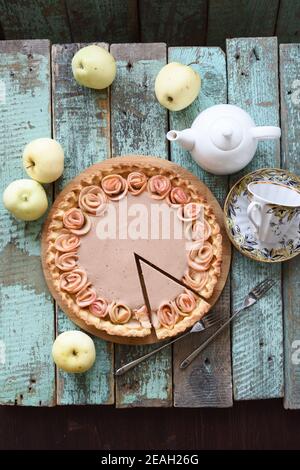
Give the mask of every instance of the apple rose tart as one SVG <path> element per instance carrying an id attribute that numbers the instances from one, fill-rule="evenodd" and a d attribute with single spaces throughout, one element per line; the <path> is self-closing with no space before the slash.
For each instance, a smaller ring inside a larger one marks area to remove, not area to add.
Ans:
<path id="1" fill-rule="evenodd" d="M 49 217 L 46 245 L 46 264 L 60 304 L 83 322 L 111 335 L 134 337 L 143 337 L 155 332 L 158 339 L 168 338 L 183 332 L 203 316 L 210 308 L 208 301 L 213 292 L 221 271 L 222 251 L 222 237 L 213 210 L 192 183 L 173 171 L 152 164 L 132 165 L 112 162 L 109 170 L 90 171 L 77 179 L 54 205 Z M 137 255 L 139 255 L 141 273 L 137 268 Z"/>

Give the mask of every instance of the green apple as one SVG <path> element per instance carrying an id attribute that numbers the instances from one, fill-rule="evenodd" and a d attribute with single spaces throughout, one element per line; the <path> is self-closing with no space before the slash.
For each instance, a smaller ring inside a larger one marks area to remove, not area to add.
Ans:
<path id="1" fill-rule="evenodd" d="M 71 330 L 62 333 L 55 339 L 52 349 L 52 356 L 54 361 L 57 366 L 67 372 L 76 373 L 81 373 L 90 369 L 94 363 L 96 358 L 96 353 L 93 340 L 86 334 L 81 331 Z"/>
<path id="2" fill-rule="evenodd" d="M 114 57 L 102 47 L 95 45 L 89 45 L 79 50 L 74 56 L 72 60 L 72 69 L 75 80 L 81 85 L 95 89 L 104 89 L 111 85 L 116 75 L 116 65 Z"/>
<path id="3" fill-rule="evenodd" d="M 158 100 L 161 105 L 172 111 L 179 111 L 187 107 L 195 100 L 199 93 L 201 84 L 201 79 L 199 74 L 190 66 L 175 62 L 173 62 L 164 66 L 157 75 L 155 82 L 155 93 Z"/>
<path id="4" fill-rule="evenodd" d="M 41 217 L 46 212 L 48 205 L 46 193 L 42 185 L 36 181 L 31 179 L 20 179 L 14 181 L 8 185 L 3 194 L 3 202 L 5 207 L 18 219 L 29 221 L 35 220 Z"/>
<path id="5" fill-rule="evenodd" d="M 58 179 L 62 175 L 64 167 L 64 152 L 60 144 L 52 138 L 38 138 L 27 144 L 23 152 L 23 165 L 28 175 L 35 180 L 41 183 L 50 183 Z"/>

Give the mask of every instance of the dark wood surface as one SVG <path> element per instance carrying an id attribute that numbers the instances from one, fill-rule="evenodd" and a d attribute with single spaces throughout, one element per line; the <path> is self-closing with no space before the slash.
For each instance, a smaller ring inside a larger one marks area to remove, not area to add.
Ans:
<path id="1" fill-rule="evenodd" d="M 0 39 L 2 28 L 5 39 L 50 39 L 52 43 L 81 42 L 92 42 L 96 41 L 114 43 L 139 42 L 165 42 L 169 45 L 209 45 L 225 47 L 225 38 L 278 36 L 279 43 L 298 42 L 300 35 L 300 0 L 132 0 L 25 0 L 0 0 Z"/>
<path id="2" fill-rule="evenodd" d="M 48 408 L 0 407 L 0 449 L 64 449 L 135 450 L 140 449 L 144 450 L 155 449 L 171 450 L 188 449 L 194 450 L 209 449 L 300 449 L 300 411 L 284 411 L 281 400 L 267 400 L 269 401 L 238 402 L 230 409 L 115 409 L 111 407 L 76 406 Z"/>

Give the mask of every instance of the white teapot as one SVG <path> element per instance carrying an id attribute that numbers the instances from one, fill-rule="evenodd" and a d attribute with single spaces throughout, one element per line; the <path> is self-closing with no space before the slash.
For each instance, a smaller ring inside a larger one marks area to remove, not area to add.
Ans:
<path id="1" fill-rule="evenodd" d="M 213 106 L 200 113 L 193 123 L 190 129 L 186 129 L 182 131 L 170 130 L 167 134 L 168 141 L 176 141 L 186 150 L 190 151 L 193 158 L 204 170 L 217 175 L 224 175 L 234 173 L 245 167 L 252 159 L 256 151 L 258 140 L 278 139 L 281 135 L 281 131 L 279 127 L 271 126 L 256 126 L 250 115 L 237 106 L 225 104 Z"/>

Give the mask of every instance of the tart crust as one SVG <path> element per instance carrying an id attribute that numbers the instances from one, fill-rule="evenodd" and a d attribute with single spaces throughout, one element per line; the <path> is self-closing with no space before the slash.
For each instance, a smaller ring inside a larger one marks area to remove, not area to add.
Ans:
<path id="1" fill-rule="evenodd" d="M 67 306 L 75 315 L 86 323 L 106 332 L 111 335 L 130 337 L 144 337 L 151 333 L 151 328 L 144 328 L 136 319 L 124 324 L 114 324 L 108 319 L 99 318 L 90 313 L 88 309 L 80 308 L 76 303 L 73 295 L 61 290 L 60 285 L 60 278 L 61 272 L 55 263 L 55 256 L 57 251 L 54 245 L 58 236 L 64 233 L 63 217 L 66 211 L 78 207 L 79 194 L 84 187 L 95 185 L 100 187 L 101 182 L 104 177 L 114 173 L 125 177 L 130 173 L 137 170 L 137 165 L 116 164 L 112 163 L 111 167 L 104 171 L 97 170 L 93 173 L 82 177 L 64 197 L 53 214 L 48 227 L 47 235 L 46 264 L 52 277 L 54 287 L 63 305 Z M 191 196 L 191 202 L 201 203 L 204 208 L 204 216 L 211 229 L 210 242 L 213 248 L 213 258 L 207 273 L 208 277 L 204 287 L 199 291 L 199 295 L 207 299 L 211 297 L 221 272 L 222 254 L 222 239 L 219 226 L 212 208 L 190 181 L 174 171 L 157 167 L 144 161 L 142 170 L 139 166 L 138 171 L 143 171 L 149 179 L 156 174 L 166 176 L 170 179 L 171 183 L 188 191 Z M 201 318 L 209 311 L 210 305 L 203 299 L 198 299 L 196 308 L 188 315 L 179 319 L 172 329 L 161 326 L 156 329 L 156 334 L 159 339 L 171 337 L 183 332 Z"/>
<path id="2" fill-rule="evenodd" d="M 157 337 L 161 339 L 172 337 L 184 332 L 187 329 L 191 327 L 198 321 L 208 312 L 210 308 L 210 304 L 204 300 L 200 299 L 196 308 L 192 311 L 190 315 L 184 317 L 179 321 L 178 321 L 172 329 L 167 328 L 163 326 L 159 326 L 158 328 L 155 328 Z"/>

